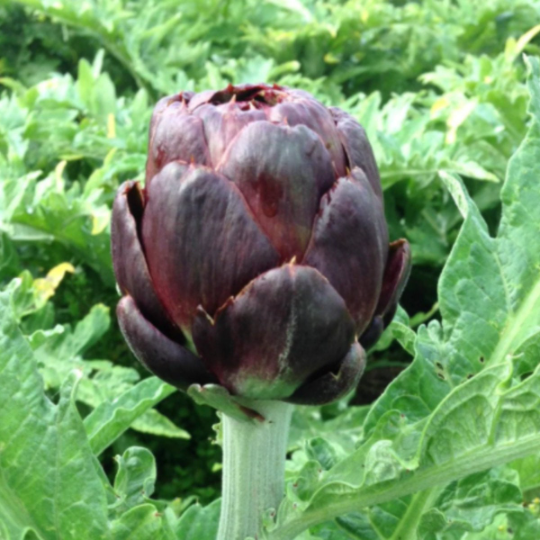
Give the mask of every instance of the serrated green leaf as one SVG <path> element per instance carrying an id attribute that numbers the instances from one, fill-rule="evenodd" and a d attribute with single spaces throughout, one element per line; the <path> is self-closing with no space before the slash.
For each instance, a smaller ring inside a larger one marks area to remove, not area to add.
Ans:
<path id="1" fill-rule="evenodd" d="M 83 103 L 89 110 L 92 104 L 92 98 L 94 91 L 94 77 L 92 73 L 92 67 L 86 59 L 80 59 L 78 66 L 77 91 Z"/>
<path id="2" fill-rule="evenodd" d="M 112 522 L 111 527 L 111 535 L 114 540 L 178 540 L 172 529 L 175 519 L 169 512 L 161 513 L 151 504 L 145 504 L 131 509 L 124 514 L 118 519 Z"/>
<path id="3" fill-rule="evenodd" d="M 68 325 L 63 327 L 59 326 L 52 332 L 40 331 L 35 332 L 30 338 L 30 342 L 37 356 L 42 358 L 44 362 L 47 357 L 54 357 L 59 360 L 67 361 L 72 359 L 83 353 L 94 344 L 106 333 L 110 326 L 110 319 L 109 308 L 101 304 L 92 307 L 89 313 L 80 321 L 75 326 L 72 332 Z"/>
<path id="4" fill-rule="evenodd" d="M 171 420 L 154 409 L 149 409 L 132 423 L 131 428 L 143 433 L 147 433 L 159 436 L 174 438 L 189 439 L 190 435 L 184 430 L 175 425 Z"/>
<path id="5" fill-rule="evenodd" d="M 530 491 L 537 491 L 540 487 L 540 454 L 535 454 L 516 461 L 510 464 L 510 467 L 518 473 L 520 480 L 519 485 L 525 492 Z"/>
<path id="6" fill-rule="evenodd" d="M 106 498 L 101 478 L 95 468 L 92 454 L 79 416 L 72 399 L 76 380 L 73 375 L 62 388 L 58 405 L 52 403 L 44 396 L 43 385 L 29 346 L 17 327 L 11 313 L 9 293 L 5 292 L 0 295 L 0 426 L 0 518 L 7 540 L 18 540 L 32 531 L 35 538 L 56 540 L 59 536 L 74 540 L 90 536 L 97 539 L 108 537 Z"/>
<path id="7" fill-rule="evenodd" d="M 399 305 L 398 309 L 394 318 L 379 340 L 373 348 L 376 351 L 386 350 L 394 340 L 397 340 L 406 351 L 412 355 L 414 355 L 414 348 L 415 334 L 411 327 L 408 315 Z"/>
<path id="8" fill-rule="evenodd" d="M 338 461 L 338 454 L 335 448 L 327 440 L 320 438 L 314 438 L 307 442 L 307 455 L 319 463 L 323 470 L 330 470 Z"/>
<path id="9" fill-rule="evenodd" d="M 188 508 L 181 516 L 176 526 L 175 531 L 176 537 L 183 540 L 215 540 L 217 534 L 218 528 L 219 515 L 221 506 L 221 501 L 217 500 L 205 507 L 199 504 L 195 504 Z"/>
<path id="10" fill-rule="evenodd" d="M 505 514 L 509 511 L 521 511 L 522 495 L 513 471 L 505 468 L 499 468 L 473 475 L 452 483 L 442 491 L 435 502 L 434 507 L 423 515 L 418 528 L 420 540 L 435 540 L 442 533 L 462 534 L 466 532 L 481 532 L 494 521 L 495 516 L 499 514 Z"/>
<path id="11" fill-rule="evenodd" d="M 116 515 L 124 513 L 134 507 L 144 503 L 149 499 L 153 492 L 157 474 L 155 461 L 154 457 L 150 451 L 144 448 L 138 447 L 131 447 L 122 454 L 124 455 L 117 457 L 118 468 L 114 482 L 114 489 L 117 500 L 113 508 Z"/>
<path id="12" fill-rule="evenodd" d="M 18 241 L 31 240 L 53 241 L 68 247 L 99 273 L 105 283 L 110 285 L 113 281 L 110 263 L 110 238 L 106 231 L 101 230 L 94 234 L 94 219 L 97 214 L 109 214 L 110 210 L 97 200 L 101 194 L 97 191 L 87 198 L 80 197 L 80 189 L 76 183 L 68 190 L 64 190 L 64 179 L 54 170 L 48 177 L 36 183 L 35 178 L 31 178 L 25 191 L 21 191 L 18 178 L 13 180 L 18 193 L 24 193 L 24 199 L 19 198 L 17 206 L 10 202 L 9 211 L 2 219 L 8 221 L 11 238 Z M 0 187 L 5 191 L 9 189 L 9 182 L 4 182 Z M 8 200 L 9 194 L 4 196 Z"/>
<path id="13" fill-rule="evenodd" d="M 63 326 L 58 325 L 52 330 L 45 331 L 40 330 L 30 335 L 30 342 L 35 352 L 47 389 L 57 389 L 69 372 L 77 368 L 82 374 L 77 399 L 92 407 L 96 407 L 106 402 L 114 402 L 121 396 L 130 390 L 139 379 L 138 373 L 133 369 L 115 365 L 108 361 L 84 360 L 79 356 L 100 339 L 108 329 L 110 324 L 109 309 L 102 305 L 96 305 L 85 318 L 78 323 L 72 331 L 68 324 Z M 129 416 L 132 420 L 130 427 L 141 432 L 175 438 L 189 438 L 189 434 L 164 416 L 149 407 L 147 397 L 140 395 L 140 399 L 146 400 L 142 407 L 140 403 Z M 151 406 L 155 405 L 169 394 L 163 393 Z"/>
<path id="14" fill-rule="evenodd" d="M 107 401 L 102 403 L 91 413 L 85 418 L 84 425 L 87 432 L 91 447 L 95 454 L 98 455 L 117 439 L 122 433 L 128 429 L 133 422 L 145 412 L 175 391 L 173 387 L 154 377 L 150 377 L 139 383 L 119 396 L 113 401 Z"/>
<path id="15" fill-rule="evenodd" d="M 299 472 L 294 477 L 294 483 L 288 485 L 288 497 L 295 500 L 299 503 L 309 501 L 313 492 L 319 483 L 322 470 L 321 464 L 317 461 L 312 460 L 306 462 Z"/>

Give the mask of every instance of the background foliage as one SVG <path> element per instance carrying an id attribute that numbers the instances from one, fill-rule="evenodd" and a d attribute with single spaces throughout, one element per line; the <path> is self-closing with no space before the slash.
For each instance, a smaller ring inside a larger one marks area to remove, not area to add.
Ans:
<path id="1" fill-rule="evenodd" d="M 463 280 L 481 276 L 492 296 L 506 285 L 496 279 L 486 258 L 477 270 L 464 268 L 458 253 L 466 250 L 464 234 L 497 235 L 501 213 L 501 188 L 509 160 L 530 128 L 524 54 L 540 53 L 540 2 L 535 0 L 425 0 L 421 1 L 341 0 L 87 0 L 80 2 L 41 0 L 0 0 L 0 273 L 7 355 L 3 383 L 15 396 L 0 435 L 0 447 L 14 443 L 10 434 L 20 423 L 23 442 L 45 472 L 54 468 L 48 448 L 65 446 L 56 458 L 71 465 L 89 489 L 81 498 L 96 498 L 93 506 L 71 515 L 69 466 L 55 488 L 57 492 L 65 481 L 64 500 L 54 502 L 66 521 L 80 520 L 80 529 L 65 538 L 84 538 L 90 529 L 97 539 L 108 526 L 117 538 L 126 538 L 135 526 L 141 539 L 161 534 L 163 538 L 211 539 L 218 506 L 220 453 L 212 427 L 216 415 L 150 377 L 135 362 L 121 338 L 113 313 L 117 298 L 109 254 L 109 212 L 116 187 L 124 180 L 143 178 L 148 123 L 153 104 L 160 96 L 184 89 L 200 90 L 232 83 L 268 81 L 307 89 L 322 101 L 348 110 L 365 126 L 379 162 L 392 238 L 406 237 L 411 241 L 415 267 L 396 322 L 371 354 L 369 369 L 355 396 L 329 407 L 298 409 L 291 434 L 289 473 L 306 492 L 289 496 L 303 511 L 318 484 L 311 469 L 347 468 L 346 456 L 359 446 L 367 460 L 373 451 L 392 470 L 414 469 L 412 451 L 427 420 L 433 424 L 439 400 L 482 370 L 494 351 L 480 353 L 474 366 L 451 355 L 472 353 L 448 337 L 449 328 L 471 325 L 471 320 L 460 320 L 462 298 L 456 290 Z M 534 456 L 511 466 L 472 471 L 470 476 L 414 497 L 409 492 L 369 511 L 316 525 L 304 537 L 328 540 L 414 538 L 406 533 L 415 530 L 423 540 L 536 538 L 539 477 Z M 33 526 L 38 538 L 54 538 L 54 523 L 46 521 L 47 509 L 29 504 L 37 489 L 52 501 L 56 495 L 44 476 L 32 487 L 7 456 L 0 467 L 15 466 L 0 487 L 0 539 Z M 417 383 L 428 372 L 440 381 L 423 396 L 428 407 L 403 405 L 415 418 L 387 417 L 383 428 L 379 418 L 392 412 L 397 395 L 422 395 Z M 508 371 L 482 375 L 476 395 L 486 395 L 510 376 Z M 519 378 L 535 370 L 532 340 L 513 374 Z M 511 243 L 529 235 L 535 224 L 522 224 L 509 234 Z M 516 306 L 494 307 L 503 326 Z M 21 515 L 7 501 L 14 490 L 28 515 Z M 506 288 L 535 289 L 521 275 Z M 301 519 L 284 506 L 282 525 Z M 448 260 L 465 217 L 473 233 L 461 228 L 460 242 Z M 394 426 L 410 435 L 397 437 L 381 432 Z M 108 479 L 90 464 L 98 457 Z M 422 518 L 408 526 L 411 507 Z M 507 207 L 518 199 L 505 187 Z M 417 355 L 414 365 L 390 383 Z M 2 393 L 2 406 L 9 407 L 8 393 Z M 30 416 L 18 418 L 23 403 Z M 472 325 L 476 337 L 487 328 Z M 391 450 L 380 447 L 387 439 L 394 445 Z M 412 329 L 432 320 L 415 335 Z M 431 403 L 429 392 L 440 392 Z"/>

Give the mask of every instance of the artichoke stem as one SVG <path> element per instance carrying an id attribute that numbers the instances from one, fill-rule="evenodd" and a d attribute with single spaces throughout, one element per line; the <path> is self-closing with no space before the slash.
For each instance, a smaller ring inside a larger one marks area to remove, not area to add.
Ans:
<path id="1" fill-rule="evenodd" d="M 222 414 L 223 456 L 222 505 L 217 540 L 244 540 L 248 537 L 259 538 L 263 516 L 272 509 L 276 511 L 284 495 L 284 477 L 288 435 L 293 406 L 279 401 L 252 401 L 249 406 L 259 412 L 266 420 L 259 422 L 243 422 Z"/>

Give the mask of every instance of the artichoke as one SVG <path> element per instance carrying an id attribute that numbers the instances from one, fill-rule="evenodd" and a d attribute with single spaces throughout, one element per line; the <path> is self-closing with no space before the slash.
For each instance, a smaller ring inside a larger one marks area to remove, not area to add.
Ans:
<path id="1" fill-rule="evenodd" d="M 389 243 L 378 170 L 364 130 L 351 116 L 336 108 L 327 108 L 306 92 L 273 85 L 232 85 L 221 91 L 185 92 L 159 100 L 151 119 L 145 188 L 130 180 L 120 187 L 113 206 L 112 251 L 115 274 L 123 296 L 117 310 L 121 330 L 134 354 L 154 374 L 182 390 L 194 385 L 217 384 L 240 398 L 278 400 L 304 404 L 330 403 L 356 386 L 365 366 L 365 349 L 373 344 L 392 319 L 409 272 L 410 254 L 406 240 Z"/>

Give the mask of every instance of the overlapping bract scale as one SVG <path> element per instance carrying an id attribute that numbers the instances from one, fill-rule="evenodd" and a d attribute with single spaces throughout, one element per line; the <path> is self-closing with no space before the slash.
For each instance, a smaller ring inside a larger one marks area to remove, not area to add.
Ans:
<path id="1" fill-rule="evenodd" d="M 361 334 L 368 325 L 375 310 L 381 289 L 388 248 L 388 238 L 382 203 L 374 193 L 369 182 L 361 169 L 355 167 L 349 177 L 340 178 L 332 189 L 326 193 L 321 202 L 321 208 L 313 227 L 311 242 L 304 259 L 304 263 L 317 269 L 324 274 L 345 300 L 356 323 L 357 333 Z"/>
<path id="2" fill-rule="evenodd" d="M 317 134 L 302 125 L 291 128 L 287 126 L 259 121 L 248 125 L 236 138 L 229 148 L 218 170 L 238 186 L 258 223 L 280 254 L 282 261 L 287 261 L 296 256 L 299 260 L 303 255 L 311 235 L 312 224 L 322 196 L 334 183 L 335 177 L 329 155 Z"/>
<path id="3" fill-rule="evenodd" d="M 263 272 L 279 264 L 279 256 L 250 214 L 237 188 L 225 178 L 208 168 L 174 162 L 168 165 L 154 178 L 147 192 L 148 201 L 142 221 L 142 235 L 148 264 L 156 292 L 178 326 L 188 333 L 197 308 L 200 304 L 210 313 L 214 313 L 230 296 L 236 294 L 249 282 Z"/>

